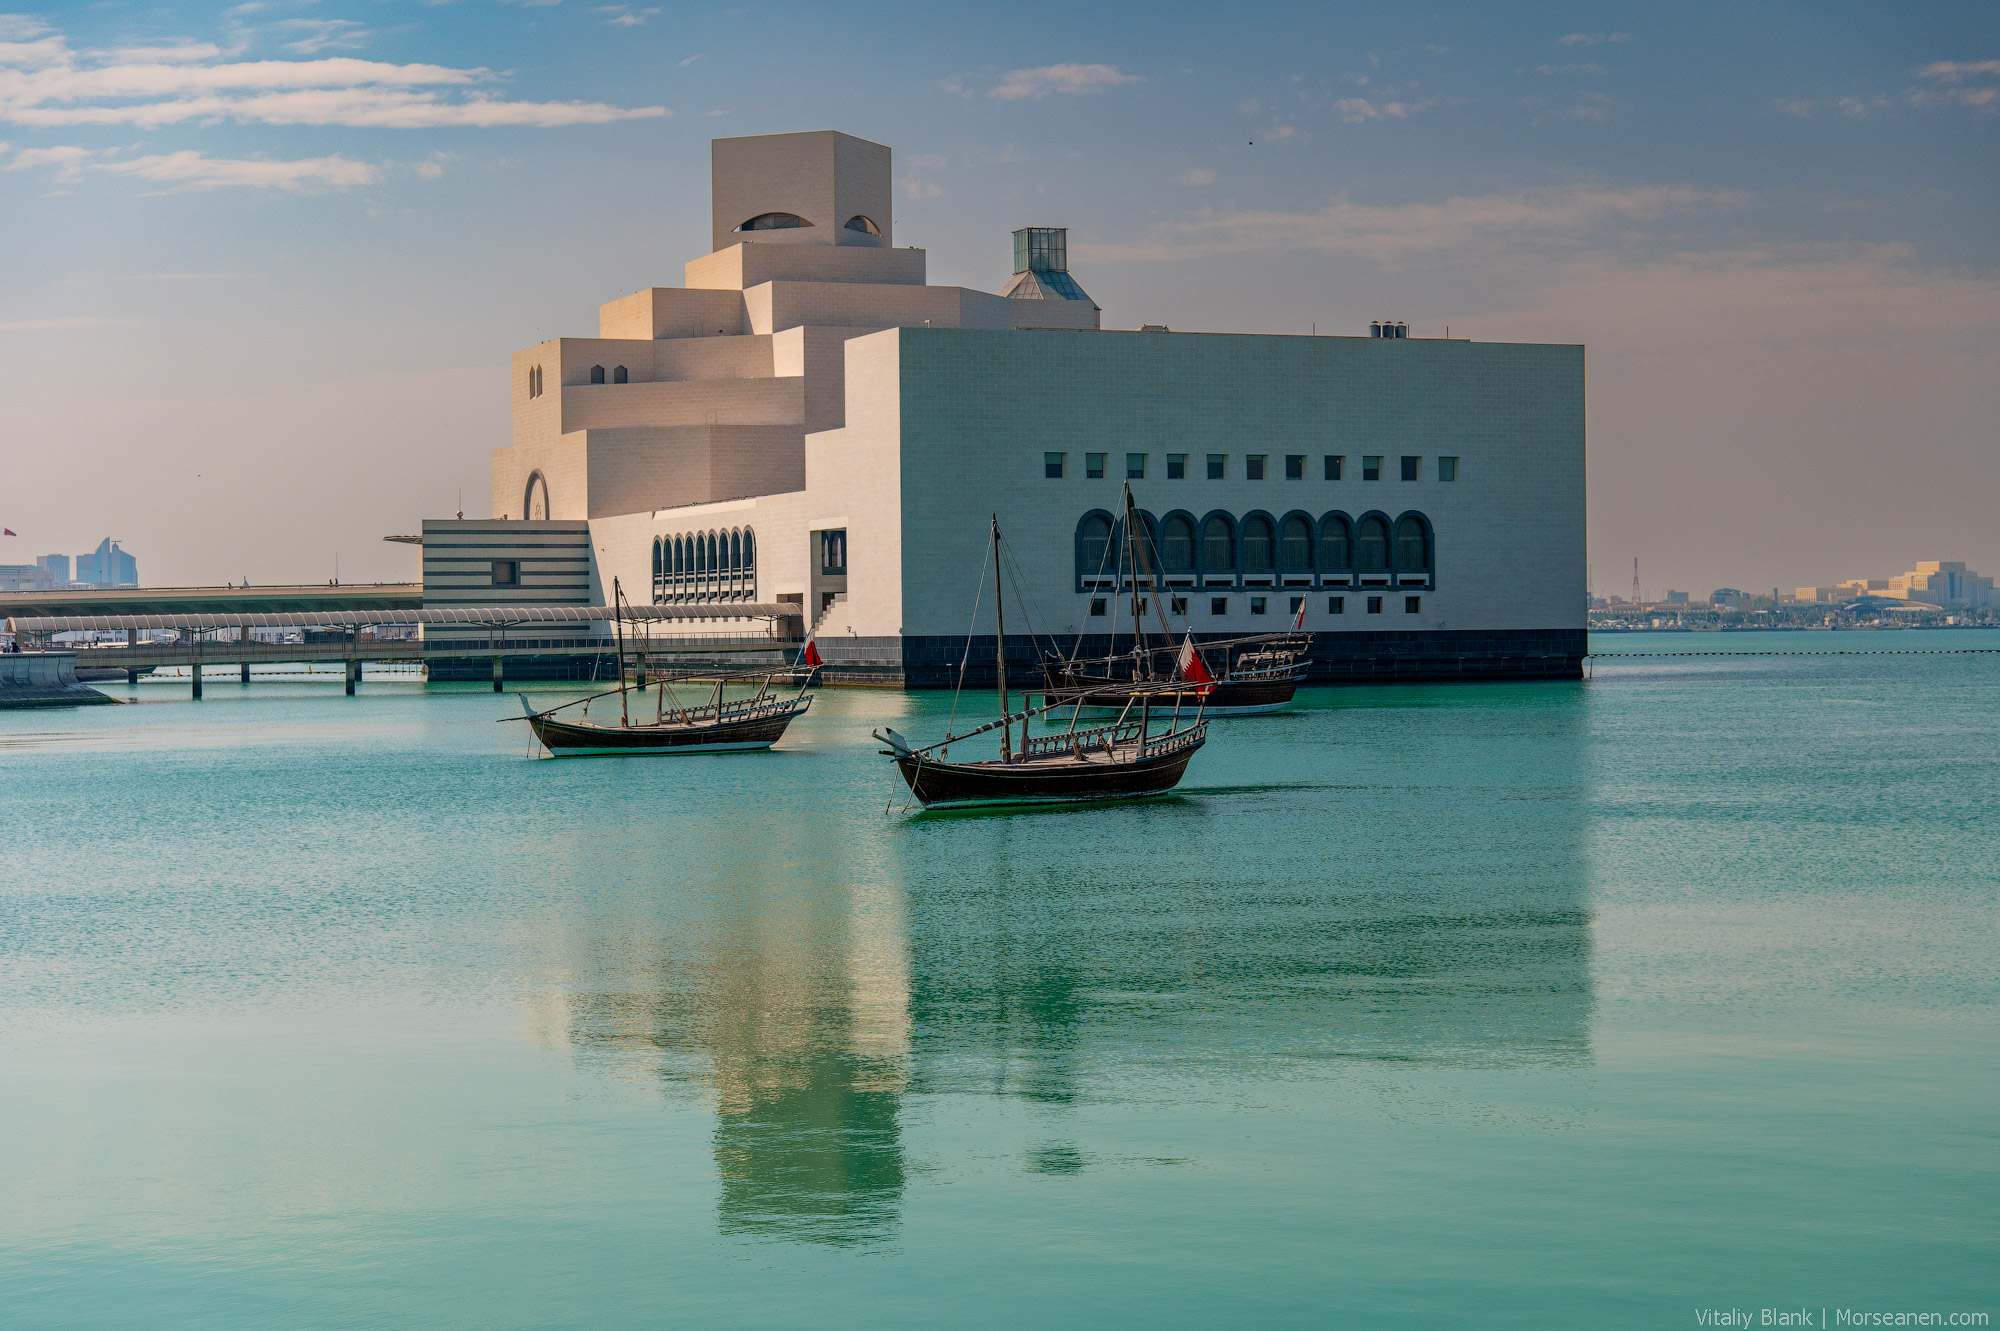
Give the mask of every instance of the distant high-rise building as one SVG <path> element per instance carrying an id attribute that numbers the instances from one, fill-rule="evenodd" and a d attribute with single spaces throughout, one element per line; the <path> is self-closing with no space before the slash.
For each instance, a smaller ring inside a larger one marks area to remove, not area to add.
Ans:
<path id="1" fill-rule="evenodd" d="M 107 537 L 93 553 L 76 557 L 76 581 L 95 586 L 134 586 L 138 584 L 135 558 L 121 549 L 120 542 Z"/>
<path id="2" fill-rule="evenodd" d="M 50 554 L 35 558 L 35 563 L 47 573 L 51 582 L 58 584 L 67 584 L 71 579 L 71 561 L 69 556 L 61 554 Z"/>

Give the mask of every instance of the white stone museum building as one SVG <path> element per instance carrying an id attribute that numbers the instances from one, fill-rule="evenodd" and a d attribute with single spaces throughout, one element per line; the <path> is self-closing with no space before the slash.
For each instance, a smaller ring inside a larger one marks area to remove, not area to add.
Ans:
<path id="1" fill-rule="evenodd" d="M 1584 348 L 1411 337 L 1393 322 L 1328 336 L 1111 330 L 1069 269 L 1063 228 L 1023 226 L 1013 232 L 1012 276 L 999 294 L 927 284 L 925 250 L 895 245 L 890 148 L 833 131 L 719 139 L 712 144 L 712 251 L 685 264 L 684 286 L 648 288 L 601 306 L 597 336 L 551 340 L 512 357 L 513 442 L 492 455 L 492 520 L 425 522 L 426 601 L 608 601 L 614 576 L 636 602 L 796 601 L 829 663 L 829 677 L 928 687 L 955 680 L 969 630 L 987 641 L 967 679 L 991 681 L 992 592 L 979 593 L 990 515 L 997 515 L 1036 623 L 1008 616 L 1009 650 L 1028 672 L 1040 647 L 1131 630 L 1121 573 L 1120 486 L 1130 484 L 1157 557 L 1170 628 L 1210 639 L 1285 628 L 1302 604 L 1316 680 L 1577 677 L 1586 645 Z M 743 634 L 753 627 L 718 619 L 675 630 Z M 991 236 L 998 275 L 1007 236 Z"/>

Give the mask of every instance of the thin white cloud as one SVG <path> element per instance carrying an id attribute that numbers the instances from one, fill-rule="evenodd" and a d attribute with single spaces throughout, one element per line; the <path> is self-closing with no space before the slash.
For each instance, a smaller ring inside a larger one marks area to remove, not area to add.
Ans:
<path id="1" fill-rule="evenodd" d="M 939 197 L 946 192 L 945 187 L 934 182 L 908 178 L 897 181 L 906 198 L 915 201 L 927 200 Z"/>
<path id="2" fill-rule="evenodd" d="M 1143 81 L 1141 76 L 1124 73 L 1115 65 L 1066 63 L 1009 72 L 988 95 L 1003 100 L 1043 98 L 1055 93 L 1068 94 L 1102 93 L 1114 87 Z"/>
<path id="3" fill-rule="evenodd" d="M 1199 187 L 1211 185 L 1217 181 L 1217 173 L 1211 169 L 1201 168 L 1192 168 L 1180 174 L 1178 178 L 1179 182 L 1185 185 Z"/>
<path id="4" fill-rule="evenodd" d="M 119 60 L 119 52 L 100 53 L 97 62 L 75 56 L 58 33 L 0 51 L 0 121 L 29 126 L 127 125 L 147 129 L 187 122 L 232 119 L 240 123 L 335 125 L 384 128 L 519 126 L 548 127 L 662 117 L 670 113 L 662 106 L 627 108 L 596 102 L 508 102 L 490 88 L 504 77 L 485 67 L 460 68 L 431 64 L 394 64 L 343 56 L 298 60 L 230 60 L 213 45 L 131 49 L 146 59 Z M 291 45 L 303 53 L 354 43 L 369 34 L 352 20 L 291 19 L 277 27 L 303 35 Z M 18 24 L 6 31 L 32 36 L 35 30 Z M 19 57 L 7 66 L 8 51 Z"/>
<path id="5" fill-rule="evenodd" d="M 2000 76 L 2000 59 L 1968 62 L 1941 61 L 1926 65 L 1917 71 L 1917 77 L 1952 82 L 1957 82 L 1968 76 Z"/>
<path id="6" fill-rule="evenodd" d="M 175 153 L 143 157 L 127 161 L 97 163 L 95 169 L 129 175 L 180 192 L 197 192 L 229 187 L 241 187 L 295 191 L 316 188 L 344 188 L 372 183 L 380 175 L 377 166 L 336 156 L 294 161 L 276 161 L 210 158 L 196 151 L 184 150 Z"/>
<path id="7" fill-rule="evenodd" d="M 78 146 L 60 146 L 48 148 L 25 148 L 1 169 L 12 171 L 49 167 L 55 168 L 58 180 L 70 183 L 81 178 L 83 164 L 95 154 L 91 150 Z"/>
<path id="8" fill-rule="evenodd" d="M 1621 189 L 1560 188 L 1448 199 L 1437 203 L 1370 205 L 1339 199 L 1314 212 L 1204 211 L 1187 220 L 1161 225 L 1137 243 L 1079 247 L 1077 258 L 1101 261 L 1184 259 L 1219 253 L 1338 251 L 1390 265 L 1430 255 L 1536 242 L 1575 243 L 1606 227 L 1627 225 L 1677 211 L 1738 205 L 1744 197 L 1677 186 Z"/>
<path id="9" fill-rule="evenodd" d="M 1578 62 L 1560 65 L 1544 64 L 1536 67 L 1536 72 L 1546 76 L 1555 76 L 1571 74 L 1593 75 L 1601 75 L 1606 72 L 1605 67 L 1593 62 Z"/>
<path id="10" fill-rule="evenodd" d="M 285 43 L 287 49 L 302 55 L 316 55 L 325 50 L 348 50 L 361 48 L 374 33 L 355 20 L 299 18 L 282 21 L 272 26 L 282 32 L 302 34 L 297 39 Z"/>
<path id="11" fill-rule="evenodd" d="M 658 8 L 636 9 L 630 5 L 598 6 L 590 12 L 611 16 L 605 19 L 606 23 L 617 26 L 634 27 L 643 25 L 649 17 L 657 15 L 662 11 Z"/>
<path id="12" fill-rule="evenodd" d="M 35 69 L 62 65 L 73 57 L 64 38 L 58 35 L 31 41 L 0 42 L 0 67 L 12 69 Z"/>
<path id="13" fill-rule="evenodd" d="M 1427 109 L 1436 104 L 1434 100 L 1407 101 L 1396 99 L 1375 102 L 1359 97 L 1339 99 L 1334 106 L 1344 122 L 1353 124 L 1382 119 L 1401 120 Z"/>
<path id="14" fill-rule="evenodd" d="M 706 53 L 698 53 L 677 62 L 677 68 L 686 68 L 704 58 Z"/>
<path id="15" fill-rule="evenodd" d="M 1601 33 L 1594 34 L 1574 32 L 1557 39 L 1557 44 L 1564 46 L 1591 46 L 1610 43 L 1623 43 L 1631 40 L 1631 34 L 1623 32 Z"/>
<path id="16" fill-rule="evenodd" d="M 1809 99 L 1793 98 L 1775 98 L 1770 102 L 1773 109 L 1783 114 L 1803 119 L 1810 118 L 1816 109 L 1814 102 Z"/>

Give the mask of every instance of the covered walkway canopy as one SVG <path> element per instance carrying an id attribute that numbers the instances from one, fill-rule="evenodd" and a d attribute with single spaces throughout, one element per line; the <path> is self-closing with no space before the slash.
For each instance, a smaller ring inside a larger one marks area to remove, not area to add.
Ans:
<path id="1" fill-rule="evenodd" d="M 51 634 L 60 632 L 170 630 L 205 632 L 228 629 L 357 627 L 399 625 L 452 625 L 472 627 L 510 627 L 524 625 L 585 625 L 614 619 L 613 607 L 503 605 L 484 607 L 306 611 L 222 614 L 148 614 L 17 617 L 6 619 L 6 630 L 16 634 Z M 713 602 L 672 605 L 626 605 L 621 613 L 627 621 L 649 621 L 803 618 L 802 606 L 792 603 Z"/>
<path id="2" fill-rule="evenodd" d="M 421 608 L 424 594 L 420 583 L 283 586 L 162 588 L 150 587 L 86 588 L 24 592 L 0 592 L 0 617 L 92 615 L 237 614 L 306 611 L 335 611 Z"/>

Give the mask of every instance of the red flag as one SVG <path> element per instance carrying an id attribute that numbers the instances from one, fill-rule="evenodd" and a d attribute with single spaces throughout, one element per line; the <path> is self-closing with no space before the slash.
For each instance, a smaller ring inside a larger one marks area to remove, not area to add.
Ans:
<path id="1" fill-rule="evenodd" d="M 1306 605 L 1306 598 L 1302 596 L 1299 600 L 1299 606 L 1291 629 L 1295 632 L 1302 631 Z"/>
<path id="2" fill-rule="evenodd" d="M 17 534 L 10 529 L 0 528 L 0 535 L 11 537 L 17 536 Z"/>
<path id="3" fill-rule="evenodd" d="M 1213 678 L 1195 647 L 1191 631 L 1186 636 L 1176 666 L 1182 678 L 1199 686 L 1198 693 L 1204 697 L 1215 687 Z"/>
<path id="4" fill-rule="evenodd" d="M 822 659 L 816 645 L 816 634 L 810 634 L 803 645 L 799 664 L 809 667 L 817 668 L 823 664 Z"/>

